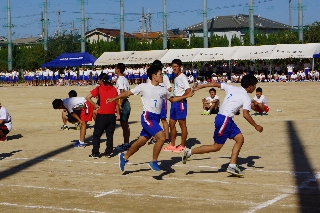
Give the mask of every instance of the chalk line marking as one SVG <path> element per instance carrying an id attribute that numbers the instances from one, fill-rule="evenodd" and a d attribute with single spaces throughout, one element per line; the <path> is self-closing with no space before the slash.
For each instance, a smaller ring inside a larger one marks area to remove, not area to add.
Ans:
<path id="1" fill-rule="evenodd" d="M 267 207 L 277 202 L 278 201 L 283 199 L 292 194 L 282 194 L 278 196 L 259 205 L 255 207 L 246 213 L 252 213 L 256 212 L 256 211 Z M 318 174 L 313 177 L 308 179 L 302 183 L 295 189 L 294 193 L 296 193 L 298 188 L 300 189 L 309 188 L 308 185 L 311 182 L 317 181 L 316 179 L 320 178 L 320 175 Z"/>
<path id="2" fill-rule="evenodd" d="M 100 197 L 101 197 L 111 194 L 115 194 L 113 193 L 120 191 L 118 190 L 114 190 L 106 192 L 105 192 L 98 194 L 94 196 L 95 198 Z"/>
<path id="3" fill-rule="evenodd" d="M 25 188 L 36 189 L 46 190 L 59 191 L 70 191 L 85 192 L 91 194 L 96 194 L 94 197 L 101 195 L 103 196 L 110 195 L 117 195 L 135 197 L 152 197 L 168 199 L 191 200 L 189 201 L 207 201 L 211 203 L 213 205 L 216 203 L 230 203 L 235 204 L 233 203 L 241 204 L 249 206 L 257 205 L 258 204 L 250 201 L 244 201 L 224 200 L 213 199 L 203 198 L 186 197 L 174 196 L 162 195 L 156 194 L 152 194 L 136 193 L 124 192 L 121 190 L 111 190 L 114 192 L 109 191 L 105 192 L 89 191 L 83 191 L 79 189 L 67 188 L 60 188 L 50 187 L 38 186 L 26 185 L 28 186 L 23 185 L 13 184 L 0 184 L 0 186 L 9 187 Z"/>
<path id="4" fill-rule="evenodd" d="M 106 164 L 111 162 L 103 161 L 98 161 L 78 160 L 61 159 L 43 158 L 36 158 L 32 159 L 28 158 L 10 158 L 10 156 L 7 160 L 7 158 L 1 161 L 0 160 L 0 164 L 4 162 L 13 161 L 33 160 L 36 161 L 47 161 L 65 163 L 83 163 L 102 164 Z M 254 169 L 246 168 L 246 171 L 258 172 L 269 173 L 277 173 L 296 174 L 310 174 L 310 172 L 296 172 L 292 171 L 276 170 L 270 170 Z M 172 166 L 174 167 L 178 167 L 195 168 L 202 168 L 215 169 L 219 169 L 222 167 L 208 166 L 200 166 L 190 165 L 176 164 Z M 126 165 L 132 166 L 136 166 L 147 165 L 147 163 L 129 163 Z M 120 163 L 113 163 L 114 165 L 118 165 Z M 320 173 L 315 173 L 319 174 L 320 176 Z M 158 161 L 161 162 L 161 161 L 162 160 Z"/>
<path id="5" fill-rule="evenodd" d="M 36 209 L 47 209 L 57 211 L 68 211 L 79 212 L 96 213 L 105 213 L 105 212 L 89 210 L 74 208 L 66 208 L 50 206 L 32 205 L 24 205 L 12 203 L 2 202 L 1 201 L 0 205 L 4 206 L 8 206 L 21 208 Z"/>

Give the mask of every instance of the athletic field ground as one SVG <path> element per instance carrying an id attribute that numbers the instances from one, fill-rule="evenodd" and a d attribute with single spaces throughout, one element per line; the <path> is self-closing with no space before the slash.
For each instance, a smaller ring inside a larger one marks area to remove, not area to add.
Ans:
<path id="1" fill-rule="evenodd" d="M 88 212 L 92 213 L 109 212 L 162 212 L 169 213 L 181 212 L 185 213 L 206 212 L 284 212 L 320 212 L 320 172 L 319 153 L 320 149 L 319 126 L 320 82 L 305 82 L 303 83 L 258 83 L 269 102 L 270 111 L 268 116 L 254 116 L 255 121 L 264 127 L 264 131 L 259 133 L 240 115 L 233 117 L 245 136 L 245 142 L 237 162 L 246 174 L 243 178 L 230 176 L 226 171 L 234 141 L 228 140 L 220 152 L 193 156 L 186 164 L 182 164 L 181 153 L 161 152 L 159 159 L 162 172 L 158 173 L 151 171 L 147 164 L 151 159 L 153 146 L 148 144 L 131 157 L 124 174 L 120 172 L 118 164 L 118 155 L 111 158 L 90 159 L 93 126 L 94 122 L 90 123 L 86 138 L 87 147 L 74 149 L 72 145 L 79 137 L 78 129 L 62 130 L 61 111 L 53 109 L 51 103 L 54 98 L 65 98 L 70 89 L 75 89 L 79 96 L 86 96 L 93 87 L 0 87 L 0 102 L 10 112 L 13 122 L 13 129 L 8 136 L 8 141 L 0 142 L 0 212 Z M 187 143 L 188 147 L 212 143 L 214 115 L 200 115 L 202 111 L 201 99 L 209 95 L 208 88 L 196 92 L 193 97 L 188 99 L 189 105 L 187 123 L 189 133 Z M 131 140 L 135 140 L 141 131 L 140 118 L 142 106 L 139 96 L 130 97 L 132 110 L 130 118 Z M 118 124 L 114 137 L 114 146 L 122 144 L 122 131 Z M 222 101 L 226 93 L 218 89 L 217 94 Z M 103 152 L 105 148 L 105 135 L 103 135 L 100 151 Z M 179 145 L 180 136 L 176 139 Z M 283 112 L 277 112 L 278 108 Z"/>

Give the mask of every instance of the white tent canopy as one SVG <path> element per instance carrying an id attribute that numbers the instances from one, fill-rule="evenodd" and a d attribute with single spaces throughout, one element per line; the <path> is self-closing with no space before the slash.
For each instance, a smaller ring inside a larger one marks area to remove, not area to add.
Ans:
<path id="1" fill-rule="evenodd" d="M 127 64 L 150 64 L 156 59 L 160 60 L 164 63 L 169 63 L 174 59 L 178 58 L 183 62 L 211 61 L 234 60 L 252 60 L 275 59 L 298 58 L 313 58 L 313 54 L 320 54 L 320 43 L 311 43 L 307 44 L 283 44 L 273 45 L 251 46 L 222 47 L 206 48 L 182 49 L 159 50 L 143 51 L 106 52 L 104 53 L 96 60 L 95 65 L 109 65 L 116 64 L 121 62 Z"/>
<path id="2" fill-rule="evenodd" d="M 230 59 L 235 52 L 236 50 L 237 52 L 238 47 L 216 47 L 214 48 L 202 48 L 198 53 L 193 59 L 192 61 L 194 62 L 201 61 L 213 61 L 226 60 L 230 60 Z"/>
<path id="3" fill-rule="evenodd" d="M 231 59 L 234 60 L 250 60 L 267 59 L 270 57 L 277 45 L 264 45 L 260 46 L 239 46 L 238 48 L 232 56 Z"/>
<path id="4" fill-rule="evenodd" d="M 270 59 L 277 59 L 296 58 L 312 58 L 314 53 L 319 53 L 320 49 L 320 44 L 318 43 L 311 43 L 307 44 L 278 44 L 269 58 Z"/>
<path id="5" fill-rule="evenodd" d="M 128 58 L 135 52 L 131 51 L 125 51 L 121 52 L 105 52 L 96 60 L 94 64 L 97 65 L 111 65 L 115 64 L 122 63 L 128 60 Z"/>
<path id="6" fill-rule="evenodd" d="M 179 59 L 183 62 L 191 62 L 196 55 L 202 48 L 195 48 L 193 49 L 169 49 L 167 53 L 161 58 L 161 62 L 164 63 L 171 63 L 173 59 Z"/>
<path id="7" fill-rule="evenodd" d="M 123 63 L 128 64 L 151 64 L 154 60 L 158 59 L 158 60 L 162 58 L 167 52 L 169 50 L 152 50 L 150 51 L 136 51 Z"/>

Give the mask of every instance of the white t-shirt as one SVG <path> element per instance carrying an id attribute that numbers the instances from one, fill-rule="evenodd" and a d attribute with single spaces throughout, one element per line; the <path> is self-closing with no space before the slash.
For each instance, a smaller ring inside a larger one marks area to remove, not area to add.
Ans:
<path id="1" fill-rule="evenodd" d="M 8 111 L 3 107 L 1 107 L 0 110 L 0 120 L 4 120 L 4 124 L 7 128 L 10 132 L 12 128 L 12 126 L 11 117 Z"/>
<path id="2" fill-rule="evenodd" d="M 166 88 L 159 85 L 157 86 L 152 85 L 151 82 L 147 82 L 149 83 L 143 83 L 134 88 L 130 90 L 134 95 L 139 95 L 140 93 L 143 106 L 143 111 L 146 111 L 151 112 L 156 114 L 160 114 L 161 112 L 162 105 L 163 99 L 168 99 L 174 96 L 166 89 Z"/>
<path id="3" fill-rule="evenodd" d="M 292 64 L 288 64 L 287 67 L 288 73 L 292 73 L 293 72 L 294 66 Z"/>
<path id="4" fill-rule="evenodd" d="M 210 106 L 212 106 L 212 101 L 217 100 L 219 100 L 219 96 L 215 95 L 215 97 L 213 98 L 210 96 L 205 99 L 207 100 L 205 101 L 210 102 Z"/>
<path id="5" fill-rule="evenodd" d="M 116 84 L 116 88 L 119 96 L 121 94 L 120 90 L 122 89 L 125 91 L 123 92 L 130 90 L 130 86 L 127 79 L 123 76 L 119 76 L 119 79 L 118 77 Z"/>
<path id="6" fill-rule="evenodd" d="M 221 90 L 225 90 L 226 94 L 225 98 L 219 110 L 219 114 L 221 114 L 229 117 L 233 117 L 241 107 L 246 110 L 250 111 L 251 109 L 251 99 L 247 92 L 244 88 L 240 87 L 238 87 L 226 84 L 227 83 L 222 83 L 221 86 Z"/>
<path id="7" fill-rule="evenodd" d="M 75 110 L 81 110 L 83 108 L 86 101 L 87 100 L 83 97 L 73 97 L 71 98 L 67 98 L 63 100 L 63 104 L 67 109 L 69 113 L 71 113 Z"/>
<path id="8" fill-rule="evenodd" d="M 182 72 L 180 75 L 175 78 L 174 83 L 173 95 L 176 96 L 182 96 L 189 87 L 190 89 L 189 81 L 188 83 L 188 79 Z"/>
<path id="9" fill-rule="evenodd" d="M 261 97 L 259 98 L 255 95 L 256 96 L 252 99 L 258 102 L 259 103 L 261 103 L 267 106 L 268 106 L 268 102 L 265 96 L 263 95 L 259 96 Z"/>
<path id="10" fill-rule="evenodd" d="M 167 75 L 164 74 L 163 77 L 163 83 L 158 84 L 162 86 L 163 86 L 167 89 L 168 89 L 172 87 L 169 79 Z"/>

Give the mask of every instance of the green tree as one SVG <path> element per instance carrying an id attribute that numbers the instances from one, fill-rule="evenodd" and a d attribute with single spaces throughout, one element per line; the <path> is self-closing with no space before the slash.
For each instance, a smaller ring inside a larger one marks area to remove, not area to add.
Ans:
<path id="1" fill-rule="evenodd" d="M 228 47 L 229 45 L 229 40 L 227 39 L 226 35 L 222 36 L 219 36 L 215 34 L 212 34 L 212 35 L 209 40 L 209 47 Z"/>
<path id="2" fill-rule="evenodd" d="M 314 23 L 306 27 L 304 31 L 304 42 L 307 43 L 320 43 L 320 22 L 314 22 Z"/>
<path id="3" fill-rule="evenodd" d="M 177 39 L 169 40 L 169 49 L 185 49 L 189 48 L 188 46 L 188 42 L 185 40 L 181 38 L 179 38 Z"/>
<path id="4" fill-rule="evenodd" d="M 190 38 L 190 44 L 189 48 L 203 48 L 204 44 L 203 37 L 197 37 L 193 34 Z"/>
<path id="5" fill-rule="evenodd" d="M 231 46 L 242 46 L 242 43 L 240 39 L 235 35 L 233 35 L 231 39 Z"/>

